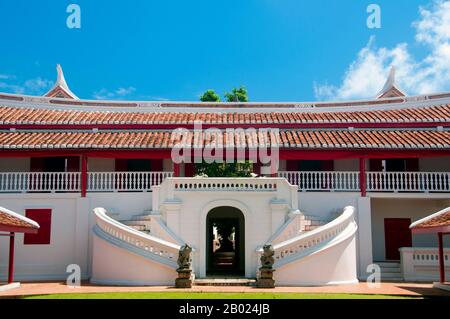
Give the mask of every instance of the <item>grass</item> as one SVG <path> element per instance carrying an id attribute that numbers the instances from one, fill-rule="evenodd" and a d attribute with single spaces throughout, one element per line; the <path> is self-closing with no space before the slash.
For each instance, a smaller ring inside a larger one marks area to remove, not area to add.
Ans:
<path id="1" fill-rule="evenodd" d="M 117 293 L 85 293 L 63 294 L 55 294 L 28 296 L 22 297 L 25 299 L 402 299 L 417 298 L 415 297 L 410 297 L 390 295 L 364 294 L 348 294 L 310 293 L 222 293 L 182 292 L 119 292 Z"/>

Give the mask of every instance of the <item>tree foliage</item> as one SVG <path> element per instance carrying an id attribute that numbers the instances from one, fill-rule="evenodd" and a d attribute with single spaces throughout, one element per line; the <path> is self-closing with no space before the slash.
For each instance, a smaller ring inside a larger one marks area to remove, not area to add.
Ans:
<path id="1" fill-rule="evenodd" d="M 246 88 L 241 86 L 240 88 L 233 88 L 230 94 L 230 92 L 225 93 L 225 97 L 228 103 L 229 102 L 249 102 L 248 93 L 246 89 Z"/>
<path id="2" fill-rule="evenodd" d="M 210 89 L 201 94 L 200 101 L 205 102 L 220 102 L 220 97 L 214 90 Z"/>
<path id="3" fill-rule="evenodd" d="M 209 177 L 250 177 L 252 172 L 253 165 L 249 160 L 244 162 L 226 163 L 219 163 L 215 162 L 211 163 L 202 162 L 195 165 L 196 175 L 206 175 Z"/>

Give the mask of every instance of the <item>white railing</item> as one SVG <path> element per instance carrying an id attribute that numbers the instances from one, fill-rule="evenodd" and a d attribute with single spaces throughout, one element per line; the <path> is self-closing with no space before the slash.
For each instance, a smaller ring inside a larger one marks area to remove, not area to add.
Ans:
<path id="1" fill-rule="evenodd" d="M 442 172 L 367 172 L 367 191 L 376 192 L 376 191 L 389 192 L 450 192 L 450 173 Z"/>
<path id="2" fill-rule="evenodd" d="M 0 192 L 80 192 L 81 176 L 79 172 L 15 172 L 13 173 L 0 173 Z"/>
<path id="3" fill-rule="evenodd" d="M 90 172 L 88 175 L 88 180 L 87 191 L 92 192 L 103 192 L 126 191 L 151 191 L 152 186 L 161 184 L 166 178 L 173 176 L 173 172 Z"/>
<path id="4" fill-rule="evenodd" d="M 113 219 L 106 214 L 106 210 L 103 208 L 95 208 L 94 212 L 96 219 L 96 225 L 102 232 L 108 234 L 112 239 L 109 240 L 119 244 L 125 244 L 123 249 L 128 249 L 131 247 L 145 254 L 146 253 L 160 261 L 172 266 L 176 267 L 176 262 L 178 257 L 178 253 L 181 246 L 136 230 L 121 223 Z"/>
<path id="5" fill-rule="evenodd" d="M 411 281 L 417 280 L 418 281 L 426 281 L 439 280 L 439 255 L 438 248 L 404 247 L 400 248 L 401 262 L 401 266 L 404 280 Z M 450 249 L 446 248 L 444 251 L 444 262 L 446 270 L 446 277 L 449 278 L 450 274 Z"/>
<path id="6" fill-rule="evenodd" d="M 173 179 L 173 187 L 175 191 L 262 191 L 273 192 L 277 191 L 277 180 L 270 178 L 216 178 L 212 177 L 210 178 L 179 178 Z"/>
<path id="7" fill-rule="evenodd" d="M 291 184 L 298 185 L 299 190 L 304 191 L 356 191 L 360 191 L 359 172 L 353 171 L 342 172 L 336 171 L 283 171 L 278 173 L 278 176 L 286 178 Z"/>
<path id="8" fill-rule="evenodd" d="M 314 253 L 328 246 L 338 243 L 355 234 L 357 227 L 354 216 L 354 208 L 349 206 L 344 209 L 342 214 L 334 220 L 327 224 L 319 227 L 313 230 L 299 235 L 283 242 L 273 245 L 275 252 L 274 258 L 276 263 L 275 266 L 278 267 L 290 262 Z M 262 249 L 258 249 L 257 253 L 262 254 Z"/>

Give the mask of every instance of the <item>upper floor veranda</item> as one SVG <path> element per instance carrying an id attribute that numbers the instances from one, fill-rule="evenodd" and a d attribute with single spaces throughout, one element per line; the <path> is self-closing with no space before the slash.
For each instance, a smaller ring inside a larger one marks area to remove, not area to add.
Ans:
<path id="1" fill-rule="evenodd" d="M 0 193 L 52 193 L 65 192 L 80 193 L 84 196 L 89 192 L 148 192 L 152 190 L 152 186 L 161 184 L 167 177 L 196 177 L 195 163 L 174 164 L 171 159 L 88 158 L 72 156 L 68 157 L 60 156 L 58 157 L 20 157 L 0 158 Z M 292 185 L 296 185 L 301 192 L 358 192 L 363 194 L 370 193 L 450 193 L 450 156 L 441 157 L 374 159 L 304 160 L 280 160 L 277 173 L 265 176 L 286 178 Z M 254 163 L 249 166 L 255 177 L 261 179 L 261 164 Z M 231 187 L 239 188 L 239 178 L 229 179 Z M 200 181 L 193 179 L 192 184 Z"/>

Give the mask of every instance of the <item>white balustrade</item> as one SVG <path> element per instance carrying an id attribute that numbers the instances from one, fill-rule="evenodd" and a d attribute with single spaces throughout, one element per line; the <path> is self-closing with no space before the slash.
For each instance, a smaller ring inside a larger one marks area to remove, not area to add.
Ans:
<path id="1" fill-rule="evenodd" d="M 376 192 L 450 192 L 450 173 L 444 172 L 367 172 L 367 191 Z"/>
<path id="2" fill-rule="evenodd" d="M 94 212 L 96 219 L 96 226 L 100 228 L 105 233 L 120 241 L 132 246 L 138 249 L 155 255 L 162 258 L 172 264 L 177 261 L 179 250 L 181 246 L 170 242 L 144 233 L 127 226 L 113 219 L 106 214 L 106 210 L 103 208 L 95 208 Z"/>
<path id="3" fill-rule="evenodd" d="M 202 178 L 176 178 L 172 179 L 173 187 L 175 191 L 254 191 L 277 192 L 278 184 L 282 180 L 275 178 L 218 178 L 210 177 L 206 178 L 200 177 Z"/>
<path id="4" fill-rule="evenodd" d="M 279 266 L 290 261 L 291 257 L 299 256 L 303 253 L 311 253 L 320 249 L 334 241 L 339 243 L 339 239 L 343 239 L 348 238 L 345 236 L 352 236 L 356 231 L 357 227 L 354 216 L 354 207 L 349 206 L 344 209 L 342 214 L 334 220 L 327 224 L 319 227 L 311 231 L 301 234 L 283 242 L 273 245 L 275 252 L 274 259 Z M 262 252 L 262 248 L 257 251 L 260 255 Z"/>
<path id="5" fill-rule="evenodd" d="M 174 172 L 90 172 L 88 175 L 88 183 L 87 190 L 90 192 L 100 192 L 123 191 L 150 191 L 152 186 L 161 184 L 165 179 L 172 176 Z"/>
<path id="6" fill-rule="evenodd" d="M 278 176 L 286 178 L 291 184 L 298 185 L 299 190 L 304 191 L 322 191 L 326 190 L 337 191 L 360 191 L 359 172 L 353 171 L 283 171 L 278 173 Z"/>
<path id="7" fill-rule="evenodd" d="M 412 281 L 428 281 L 439 280 L 439 255 L 438 248 L 410 247 L 400 248 L 401 264 L 402 273 L 405 280 Z M 450 249 L 446 248 L 444 250 L 444 262 L 446 270 L 446 277 L 449 278 L 450 274 Z"/>
<path id="8" fill-rule="evenodd" d="M 79 172 L 15 172 L 13 173 L 0 173 L 0 192 L 80 192 L 81 176 Z"/>

